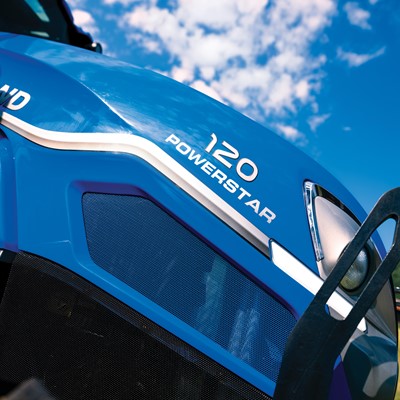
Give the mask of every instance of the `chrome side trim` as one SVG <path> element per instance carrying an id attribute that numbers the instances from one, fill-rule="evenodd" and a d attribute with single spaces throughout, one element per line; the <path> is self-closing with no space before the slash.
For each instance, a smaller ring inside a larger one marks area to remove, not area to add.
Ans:
<path id="1" fill-rule="evenodd" d="M 304 193 L 307 213 L 311 235 L 315 252 L 317 262 L 323 260 L 324 256 L 320 240 L 318 229 L 315 218 L 315 213 L 314 200 L 317 195 L 316 185 L 314 183 L 307 181 L 304 185 Z"/>
<path id="2" fill-rule="evenodd" d="M 296 258 L 277 243 L 271 240 L 270 248 L 271 252 L 271 258 L 273 263 L 286 274 L 297 282 L 307 290 L 314 295 L 319 291 L 324 281 L 319 276 L 314 273 Z M 326 304 L 337 313 L 344 319 L 345 319 L 354 306 L 338 293 L 334 292 Z M 365 332 L 367 328 L 365 319 L 363 317 L 358 326 L 358 330 Z"/>
<path id="3" fill-rule="evenodd" d="M 153 142 L 142 137 L 130 134 L 118 133 L 73 133 L 50 131 L 33 126 L 1 110 L 0 115 L 0 124 L 29 140 L 35 143 L 48 148 L 62 150 L 94 151 L 103 152 L 118 152 L 127 153 L 139 157 L 150 164 L 201 204 L 261 252 L 269 257 L 269 237 L 260 230 L 201 181 Z"/>

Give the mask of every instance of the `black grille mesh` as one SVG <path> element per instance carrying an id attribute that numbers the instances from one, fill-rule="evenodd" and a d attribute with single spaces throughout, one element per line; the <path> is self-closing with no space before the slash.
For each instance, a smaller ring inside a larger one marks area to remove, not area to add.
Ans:
<path id="1" fill-rule="evenodd" d="M 88 193 L 83 196 L 83 207 L 86 231 L 90 255 L 96 264 L 171 313 L 215 342 L 224 349 L 274 381 L 277 379 L 281 361 L 287 339 L 296 322 L 295 318 L 284 306 L 263 290 L 232 265 L 222 258 L 202 241 L 151 201 L 142 197 Z"/>
<path id="2" fill-rule="evenodd" d="M 69 271 L 48 261 L 26 254 L 19 254 L 13 264 L 6 291 L 0 306 L 0 383 L 18 383 L 30 377 L 40 379 L 48 390 L 58 399 L 72 400 L 119 399 L 142 399 L 209 400 L 270 399 L 268 397 L 199 352 L 136 312 Z"/>

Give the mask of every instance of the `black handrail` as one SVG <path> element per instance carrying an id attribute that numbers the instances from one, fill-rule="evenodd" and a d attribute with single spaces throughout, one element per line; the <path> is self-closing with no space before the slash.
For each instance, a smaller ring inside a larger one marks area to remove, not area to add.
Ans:
<path id="1" fill-rule="evenodd" d="M 400 260 L 400 188 L 396 188 L 384 194 L 379 200 L 339 259 L 336 266 L 326 280 L 294 328 L 287 342 L 274 395 L 274 400 L 323 400 L 328 399 L 335 361 L 354 332 L 360 322 L 370 308 Z M 326 311 L 326 303 L 339 284 L 358 255 L 377 228 L 390 218 L 394 219 L 396 223 L 392 247 L 384 259 L 364 287 L 360 296 L 347 317 L 343 320 L 338 320 L 330 316 Z"/>

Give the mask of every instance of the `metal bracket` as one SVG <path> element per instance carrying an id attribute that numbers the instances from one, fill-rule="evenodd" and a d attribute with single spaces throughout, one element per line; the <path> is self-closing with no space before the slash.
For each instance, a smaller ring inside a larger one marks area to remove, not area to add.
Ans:
<path id="1" fill-rule="evenodd" d="M 287 342 L 274 395 L 274 400 L 290 400 L 294 399 L 321 400 L 328 399 L 335 361 L 359 324 L 375 300 L 400 260 L 400 188 L 396 188 L 384 194 L 379 200 L 348 246 L 339 259 L 336 266 L 326 280 L 323 285 L 294 328 Z M 396 225 L 392 247 L 367 283 L 350 313 L 344 320 L 333 319 L 326 311 L 326 303 L 366 243 L 379 226 L 390 218 L 395 219 Z"/>

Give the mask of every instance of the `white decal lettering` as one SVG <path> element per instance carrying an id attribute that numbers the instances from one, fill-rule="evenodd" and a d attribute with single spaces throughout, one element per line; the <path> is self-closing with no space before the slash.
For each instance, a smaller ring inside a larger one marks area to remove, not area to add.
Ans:
<path id="1" fill-rule="evenodd" d="M 10 92 L 10 85 L 4 84 L 0 89 L 0 104 L 7 108 L 11 110 L 19 110 L 27 105 L 31 98 L 30 94 L 26 92 L 20 90 L 14 87 Z"/>
<path id="2" fill-rule="evenodd" d="M 173 134 L 172 134 L 166 139 L 165 140 L 166 142 L 170 142 L 176 145 L 180 142 L 180 139 L 176 136 Z"/>
<path id="3" fill-rule="evenodd" d="M 184 155 L 188 154 L 191 150 L 191 146 L 190 148 L 186 143 L 182 142 L 180 142 L 176 147 L 176 148 L 180 153 Z"/>
<path id="4" fill-rule="evenodd" d="M 249 192 L 248 192 L 244 189 L 241 187 L 238 189 L 242 192 L 241 193 L 238 197 L 239 200 L 243 199 L 246 196 L 250 197 L 251 196 Z"/>
<path id="5" fill-rule="evenodd" d="M 201 169 L 208 175 L 210 175 L 216 168 L 216 166 L 215 166 L 208 161 L 206 163 L 202 165 Z"/>
<path id="6" fill-rule="evenodd" d="M 249 206 L 254 209 L 255 213 L 259 214 L 260 201 L 257 199 L 253 199 L 255 200 L 251 200 L 245 203 L 245 205 Z"/>
<path id="7" fill-rule="evenodd" d="M 19 110 L 26 106 L 28 102 L 29 102 L 31 98 L 30 94 L 27 93 L 23 91 L 18 91 L 16 95 L 11 95 L 11 99 L 10 100 L 5 106 L 11 110 Z"/>
<path id="8" fill-rule="evenodd" d="M 239 177 L 247 182 L 252 182 L 257 178 L 258 174 L 258 168 L 256 164 L 251 160 L 247 158 L 241 158 L 238 150 L 233 146 L 224 140 L 221 145 L 224 148 L 218 148 L 211 154 L 215 158 L 225 166 L 230 169 L 232 167 L 232 163 L 228 159 L 234 160 L 238 160 L 236 167 L 236 171 Z M 211 141 L 204 150 L 209 153 L 213 150 L 218 141 L 218 139 L 215 133 L 211 133 Z M 246 174 L 243 170 L 243 166 L 247 164 L 252 170 L 251 174 Z"/>
<path id="9" fill-rule="evenodd" d="M 234 180 L 230 179 L 228 179 L 223 185 L 223 187 L 231 193 L 235 193 L 238 188 L 239 188 L 239 184 L 237 184 Z"/>
<path id="10" fill-rule="evenodd" d="M 194 162 L 195 165 L 199 165 L 203 164 L 206 160 L 205 159 L 201 159 L 201 155 L 197 153 L 197 155 L 194 150 L 192 150 L 188 157 L 189 160 Z"/>
<path id="11" fill-rule="evenodd" d="M 243 158 L 238 161 L 238 163 L 236 167 L 237 174 L 244 180 L 248 182 L 251 182 L 255 180 L 258 174 L 258 168 L 254 162 L 247 158 Z M 242 170 L 242 169 L 245 164 L 249 165 L 252 169 L 252 173 L 248 175 L 244 174 Z"/>
<path id="12" fill-rule="evenodd" d="M 223 172 L 218 169 L 211 175 L 211 178 L 216 178 L 218 180 L 219 184 L 221 184 L 227 179 L 227 175 L 223 173 Z"/>
<path id="13" fill-rule="evenodd" d="M 268 223 L 270 223 L 276 218 L 276 214 L 269 209 L 270 208 L 265 207 L 259 214 L 260 217 L 265 217 L 267 219 Z"/>
<path id="14" fill-rule="evenodd" d="M 271 211 L 268 207 L 261 206 L 261 201 L 253 196 L 253 195 L 234 180 L 229 178 L 227 174 L 219 169 L 213 163 L 202 157 L 201 153 L 197 153 L 190 145 L 184 142 L 173 133 L 165 139 L 165 142 L 172 144 L 178 153 L 199 168 L 204 173 L 212 178 L 216 184 L 220 185 L 228 192 L 232 194 L 238 192 L 236 198 L 246 206 L 250 207 L 261 218 L 265 218 L 269 224 L 276 218 L 276 214 Z M 234 160 L 238 159 L 236 166 L 236 171 L 239 177 L 248 182 L 254 181 L 258 174 L 258 169 L 255 163 L 247 158 L 239 158 L 239 152 L 232 146 L 223 140 L 222 145 L 224 149 L 218 148 L 213 151 L 214 148 L 218 143 L 217 137 L 213 132 L 211 141 L 205 150 L 208 153 L 214 152 L 211 155 L 218 161 L 230 169 L 233 166 L 228 159 Z"/>

